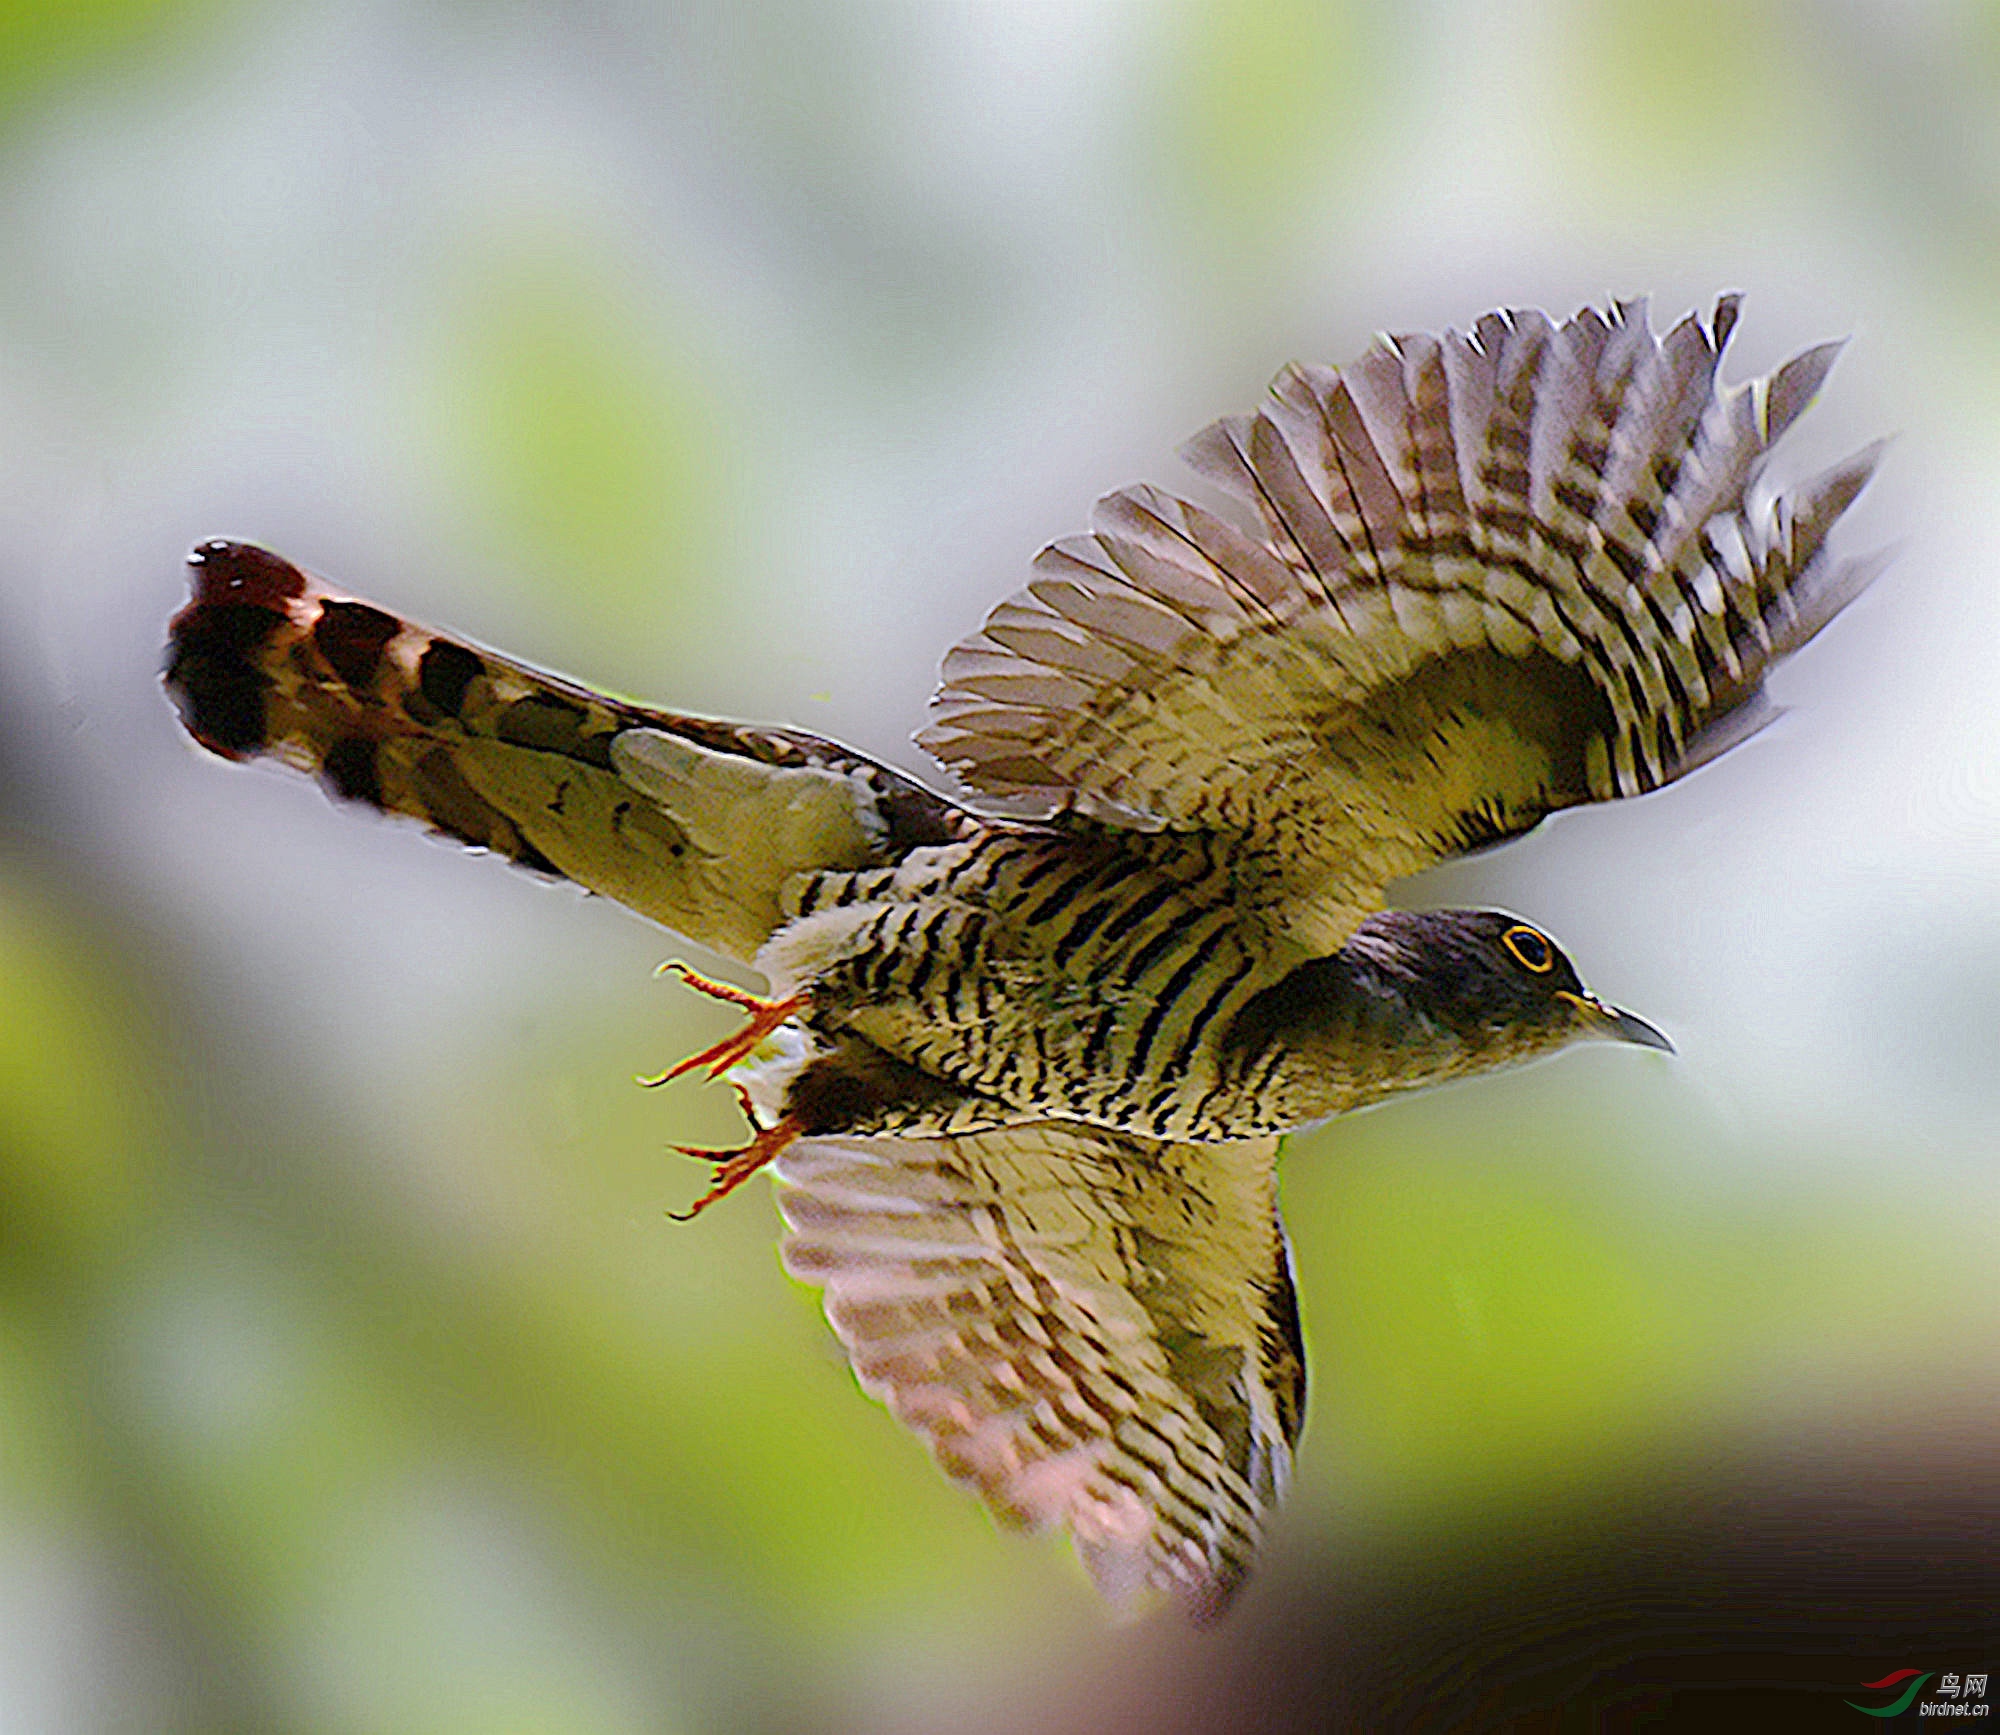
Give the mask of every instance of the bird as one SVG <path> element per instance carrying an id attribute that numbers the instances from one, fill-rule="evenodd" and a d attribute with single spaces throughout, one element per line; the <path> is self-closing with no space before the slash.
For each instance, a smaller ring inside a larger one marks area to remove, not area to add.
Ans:
<path id="1" fill-rule="evenodd" d="M 1138 484 L 1099 501 L 1089 532 L 1045 548 L 1029 582 L 948 655 L 920 744 L 952 777 L 933 785 L 812 732 L 679 714 L 606 695 L 345 595 L 263 547 L 215 539 L 190 555 L 191 600 L 172 620 L 163 679 L 194 741 L 232 761 L 272 755 L 331 790 L 612 899 L 766 979 L 759 994 L 676 963 L 691 988 L 736 1007 L 741 1028 L 644 1083 L 700 1072 L 735 1086 L 750 1136 L 721 1151 L 693 1217 L 766 1168 L 777 1177 L 788 1270 L 817 1286 L 857 1377 L 1010 1527 L 1064 1530 L 1114 1605 L 1177 1600 L 1199 1622 L 1231 1605 L 1287 1486 L 1305 1409 L 1306 1363 L 1277 1183 L 1282 1139 L 1385 1097 L 1547 1055 L 1583 1038 L 1670 1049 L 1654 1025 L 1593 995 L 1551 935 L 1511 912 L 1390 908 L 1387 888 L 1434 864 L 1521 836 L 1557 810 L 1648 794 L 1708 762 L 1762 724 L 1766 671 L 1811 638 L 1880 570 L 1881 556 L 1834 558 L 1828 535 L 1875 470 L 1879 442 L 1782 494 L 1758 488 L 1770 448 L 1816 396 L 1841 345 L 1820 344 L 1745 385 L 1717 380 L 1739 298 L 1655 334 L 1643 299 L 1550 316 L 1504 308 L 1457 330 L 1384 336 L 1348 366 L 1289 365 L 1254 413 L 1215 421 L 1182 450 L 1211 504 Z"/>

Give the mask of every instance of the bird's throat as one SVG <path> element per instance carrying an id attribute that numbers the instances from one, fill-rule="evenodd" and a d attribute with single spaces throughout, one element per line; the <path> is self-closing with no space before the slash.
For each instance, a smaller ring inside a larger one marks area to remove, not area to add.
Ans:
<path id="1" fill-rule="evenodd" d="M 1505 1057 L 1485 1058 L 1481 1044 L 1443 1018 L 1424 993 L 1420 979 L 1350 946 L 1335 954 L 1305 963 L 1247 1005 L 1229 1036 L 1233 1062 L 1251 1076 L 1266 1075 L 1264 1088 L 1290 1125 L 1308 1124 L 1406 1090 L 1421 1088 L 1501 1063 Z"/>

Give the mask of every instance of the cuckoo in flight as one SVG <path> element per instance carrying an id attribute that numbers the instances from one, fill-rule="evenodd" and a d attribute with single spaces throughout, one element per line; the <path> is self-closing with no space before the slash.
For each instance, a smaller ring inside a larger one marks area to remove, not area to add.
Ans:
<path id="1" fill-rule="evenodd" d="M 1826 535 L 1870 475 L 1872 448 L 1776 499 L 1751 498 L 1769 447 L 1814 397 L 1838 346 L 1813 348 L 1757 382 L 1721 391 L 1715 375 L 1737 304 L 1654 335 L 1641 303 L 1586 310 L 1559 326 L 1537 311 L 1493 312 L 1464 332 L 1386 338 L 1348 368 L 1288 367 L 1254 415 L 1217 421 L 1184 449 L 1220 510 L 1141 485 L 1117 492 L 948 658 L 922 745 L 961 780 L 951 796 L 812 733 L 680 715 L 608 697 L 337 594 L 271 552 L 212 541 L 191 556 L 193 599 L 174 621 L 165 679 L 194 738 L 232 760 L 268 753 L 363 801 L 606 895 L 768 978 L 767 996 L 686 975 L 745 1015 L 740 1031 L 680 1064 L 736 1083 L 750 1137 L 721 1152 L 702 1209 L 768 1163 L 780 1180 L 789 1269 L 818 1285 L 859 1377 L 1007 1522 L 1066 1528 L 1107 1594 L 1169 1590 L 1202 1615 L 1227 1603 L 1287 1482 L 1306 1380 L 1275 1165 L 1282 1136 L 1390 1095 L 1602 1038 L 1666 1047 L 1650 1025 L 1593 997 L 1550 937 L 1509 913 L 1386 909 L 1384 887 L 1446 858 L 1526 832 L 1554 810 L 1656 790 L 1755 728 L 1766 669 L 1825 625 L 1873 571 L 1828 557 Z"/>

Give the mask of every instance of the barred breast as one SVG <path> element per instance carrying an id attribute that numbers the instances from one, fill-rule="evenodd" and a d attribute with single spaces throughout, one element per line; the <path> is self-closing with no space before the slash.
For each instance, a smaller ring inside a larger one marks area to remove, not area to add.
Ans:
<path id="1" fill-rule="evenodd" d="M 756 960 L 782 992 L 810 988 L 808 1026 L 824 1037 L 855 1036 L 979 1100 L 957 1106 L 948 1125 L 924 1124 L 923 1130 L 956 1131 L 1026 1115 L 1054 1115 L 1158 1137 L 1218 1138 L 1265 1130 L 1243 1067 L 1232 1063 L 1223 1038 L 1245 1006 L 1305 960 L 1296 943 L 1243 920 L 1226 867 L 1202 841 L 1077 828 L 998 829 L 962 843 L 916 852 L 894 870 L 817 874 L 800 882 L 787 924 Z"/>

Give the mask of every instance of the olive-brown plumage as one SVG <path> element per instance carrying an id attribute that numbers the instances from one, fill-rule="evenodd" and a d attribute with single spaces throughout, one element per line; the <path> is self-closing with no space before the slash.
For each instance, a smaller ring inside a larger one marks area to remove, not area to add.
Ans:
<path id="1" fill-rule="evenodd" d="M 1822 627 L 1871 573 L 1827 557 L 1826 535 L 1871 472 L 1870 450 L 1762 507 L 1750 499 L 1768 447 L 1810 402 L 1835 353 L 1822 345 L 1754 384 L 1719 393 L 1714 378 L 1736 303 L 1655 338 L 1637 304 L 1556 324 L 1533 312 L 1492 313 L 1467 332 L 1386 339 L 1348 369 L 1288 368 L 1257 415 L 1215 423 L 1187 451 L 1227 504 L 1217 513 L 1142 486 L 1103 501 L 1093 533 L 1046 550 L 1035 580 L 949 656 L 925 745 L 976 794 L 960 802 L 817 736 L 660 712 L 609 698 L 335 595 L 274 554 L 224 542 L 195 551 L 193 600 L 174 621 L 166 678 L 191 733 L 225 757 L 277 754 L 333 788 L 606 894 L 768 976 L 768 998 L 688 979 L 742 1007 L 744 1028 L 687 1062 L 740 1085 L 754 1136 L 719 1161 L 710 1201 L 775 1161 L 793 1269 L 818 1282 L 859 1375 L 1006 1519 L 1067 1526 L 1107 1592 L 1164 1588 L 1213 1613 L 1240 1582 L 1287 1474 L 1304 1402 L 1303 1360 L 1274 1178 L 1281 1135 L 1393 1093 L 1527 1059 L 1588 1036 L 1666 1047 L 1644 1021 L 1596 1001 L 1546 934 L 1498 911 L 1390 912 L 1387 884 L 1581 803 L 1643 793 L 1682 775 L 1755 727 L 1764 671 Z"/>

